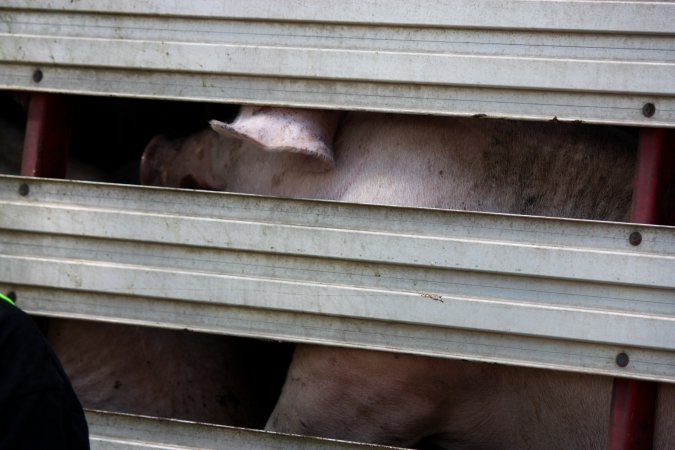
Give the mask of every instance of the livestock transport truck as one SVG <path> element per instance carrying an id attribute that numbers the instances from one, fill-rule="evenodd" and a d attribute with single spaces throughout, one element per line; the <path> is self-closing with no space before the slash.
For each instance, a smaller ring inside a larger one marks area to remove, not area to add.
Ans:
<path id="1" fill-rule="evenodd" d="M 4 97 L 22 100 L 27 114 L 20 176 L 0 175 L 0 292 L 13 294 L 23 309 L 44 321 L 71 319 L 200 332 L 296 343 L 311 343 L 614 376 L 608 449 L 651 448 L 657 383 L 675 383 L 675 75 L 675 3 L 636 1 L 451 0 L 434 2 L 403 1 L 201 0 L 188 2 L 153 0 L 4 0 L 0 5 L 0 88 Z M 169 121 L 194 115 L 194 103 L 228 115 L 226 105 L 250 104 L 537 121 L 559 121 L 620 126 L 640 135 L 630 224 L 325 202 L 63 180 L 68 153 L 87 161 L 116 161 L 120 154 L 141 157 L 121 135 L 158 117 Z M 87 412 L 93 448 L 377 448 L 370 445 L 265 432 L 258 430 L 92 410 Z M 459 287 L 487 274 L 494 280 L 463 296 Z M 380 269 L 396 272 L 401 281 L 394 287 L 381 282 Z M 425 284 L 425 270 L 455 282 Z M 412 297 L 428 299 L 423 306 L 409 306 Z M 300 269 L 299 260 L 312 261 L 313 268 Z M 138 113 L 150 104 L 161 105 L 150 113 Z M 247 260 L 246 273 L 236 263 Z"/>

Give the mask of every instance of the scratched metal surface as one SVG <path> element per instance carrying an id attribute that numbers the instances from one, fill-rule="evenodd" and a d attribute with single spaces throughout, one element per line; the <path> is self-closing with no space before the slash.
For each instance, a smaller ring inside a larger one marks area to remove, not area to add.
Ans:
<path id="1" fill-rule="evenodd" d="M 301 342 L 309 342 L 668 381 L 675 379 L 675 231 L 666 227 L 281 199 L 217 193 L 8 177 L 0 177 L 0 291 L 15 291 L 23 308 L 37 315 L 81 318 Z M 632 247 L 628 237 L 635 231 L 642 233 L 642 244 Z M 629 365 L 620 368 L 615 357 L 622 352 L 629 355 Z M 19 194 L 19 185 L 28 184 L 28 195 Z"/>
<path id="2" fill-rule="evenodd" d="M 166 448 L 175 449 L 211 449 L 215 450 L 228 448 L 246 450 L 286 449 L 309 450 L 376 450 L 397 449 L 393 447 L 316 438 L 199 423 L 89 410 L 86 414 L 90 435 L 90 445 L 93 450 L 133 450 Z"/>
<path id="3" fill-rule="evenodd" d="M 305 1 L 279 2 L 259 0 L 245 2 L 210 0 L 186 2 L 156 0 L 137 2 L 132 0 L 102 1 L 33 0 L 28 9 L 24 0 L 5 0 L 0 8 L 0 88 L 217 102 L 250 103 L 459 115 L 478 115 L 538 120 L 578 120 L 596 123 L 667 127 L 675 125 L 675 2 L 523 1 L 476 2 L 463 0 L 416 3 L 409 1 Z"/>

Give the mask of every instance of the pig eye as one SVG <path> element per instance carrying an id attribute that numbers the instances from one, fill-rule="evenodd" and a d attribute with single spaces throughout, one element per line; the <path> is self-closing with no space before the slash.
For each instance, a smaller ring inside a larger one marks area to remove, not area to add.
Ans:
<path id="1" fill-rule="evenodd" d="M 191 189 L 197 189 L 201 188 L 201 187 L 195 178 L 190 174 L 188 174 L 181 179 L 179 185 L 180 188 Z"/>

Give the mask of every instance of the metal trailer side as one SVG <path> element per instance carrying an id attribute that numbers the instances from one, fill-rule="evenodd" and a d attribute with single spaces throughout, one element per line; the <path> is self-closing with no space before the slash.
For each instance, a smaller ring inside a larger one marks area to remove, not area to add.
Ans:
<path id="1" fill-rule="evenodd" d="M 22 0 L 8 0 L 0 8 L 0 88 L 33 91 L 23 174 L 58 177 L 58 163 L 66 157 L 67 135 L 49 132 L 64 111 L 56 93 L 108 95 L 495 117 L 534 120 L 551 119 L 657 127 L 643 132 L 633 221 L 649 223 L 669 223 L 659 210 L 672 165 L 672 128 L 675 123 L 675 4 L 670 2 L 554 1 L 437 2 L 424 8 L 405 2 L 294 2 L 290 5 L 261 0 L 246 2 L 132 2 L 35 0 L 28 8 Z M 534 218 L 525 230 L 551 226 L 555 231 L 541 241 L 526 233 L 522 246 L 533 245 L 568 256 L 581 248 L 598 258 L 629 257 L 639 270 L 626 274 L 614 263 L 608 273 L 581 280 L 572 272 L 542 281 L 545 292 L 556 292 L 555 283 L 567 283 L 583 304 L 553 296 L 563 305 L 534 306 L 503 295 L 513 286 L 518 293 L 517 262 L 470 272 L 478 280 L 482 271 L 499 274 L 494 298 L 482 299 L 450 288 L 454 304 L 514 312 L 513 325 L 477 323 L 469 327 L 450 326 L 440 332 L 424 313 L 412 327 L 385 309 L 359 311 L 353 304 L 335 305 L 336 311 L 314 311 L 302 304 L 213 305 L 207 297 L 198 304 L 219 312 L 237 307 L 253 323 L 267 311 L 289 308 L 287 325 L 274 332 L 293 340 L 309 338 L 323 342 L 490 359 L 489 346 L 514 342 L 513 351 L 529 349 L 531 355 L 558 355 L 551 360 L 510 356 L 510 363 L 555 367 L 672 382 L 674 297 L 672 279 L 672 228 L 559 221 L 538 223 Z M 101 313 L 100 306 L 37 300 L 58 296 L 59 288 L 75 289 L 58 276 L 49 283 L 25 278 L 30 264 L 43 264 L 47 271 L 66 266 L 75 274 L 97 269 L 95 256 L 102 236 L 84 228 L 86 247 L 70 247 L 71 254 L 50 254 L 56 246 L 44 245 L 32 256 L 21 243 L 21 223 L 5 212 L 0 223 L 19 263 L 2 282 L 35 301 L 35 311 L 47 315 L 79 314 L 104 320 L 150 323 L 143 317 L 123 317 L 121 304 Z M 6 189 L 3 211 L 51 213 L 63 227 L 46 230 L 27 227 L 48 242 L 66 238 L 73 214 L 87 214 L 78 204 L 54 200 L 64 193 L 91 188 L 108 198 L 115 188 L 3 179 Z M 649 384 L 616 382 L 610 448 L 637 448 L 645 442 L 630 438 L 640 419 L 650 414 Z M 528 329 L 527 317 L 534 311 L 555 322 L 570 313 L 601 324 L 596 337 L 579 327 L 560 327 L 551 333 Z M 367 285 L 352 297 L 369 296 L 426 301 L 433 310 L 450 306 L 436 290 L 410 292 L 405 286 L 392 291 Z M 441 272 L 460 273 L 468 268 L 443 266 L 436 272 L 410 261 L 398 254 L 392 255 L 408 278 L 430 277 L 431 286 L 443 286 Z M 342 286 L 299 275 L 300 281 L 284 286 L 290 294 L 319 295 Z M 395 345 L 354 338 L 366 323 L 398 337 Z M 240 282 L 244 293 L 276 282 L 263 273 L 258 281 L 227 275 L 218 282 Z M 444 236 L 445 245 L 468 245 L 471 251 L 499 251 L 499 245 L 462 241 L 461 234 Z M 503 223 L 508 230 L 524 218 L 483 215 L 461 219 Z M 584 232 L 552 249 L 552 239 L 567 227 L 582 227 Z M 337 317 L 347 323 L 340 336 L 320 337 L 320 330 Z M 175 327 L 177 311 L 184 312 L 188 302 L 177 301 L 168 308 L 163 326 Z M 171 269 L 159 266 L 138 268 L 145 283 Z M 352 255 L 332 255 L 361 274 L 359 258 Z M 126 200 L 161 194 L 137 188 Z M 424 228 L 414 228 L 412 247 L 424 241 Z M 324 258 L 323 249 L 310 248 L 301 257 Z M 33 196 L 16 199 L 20 184 L 27 184 Z M 371 213 L 356 208 L 359 230 Z M 639 247 L 630 246 L 629 236 L 638 231 L 643 239 Z M 112 208 L 112 226 L 128 218 Z M 628 367 L 617 366 L 617 355 L 630 354 Z M 436 333 L 415 339 L 420 324 Z M 383 208 L 378 214 L 407 214 L 393 208 Z M 288 261 L 281 264 L 298 275 L 301 271 Z M 271 335 L 262 328 L 253 327 L 252 335 Z M 176 238 L 181 252 L 193 245 Z M 261 227 L 280 227 L 257 217 Z M 446 212 L 443 223 L 461 220 Z M 137 213 L 153 216 L 146 203 Z M 171 191 L 169 203 L 186 194 Z M 184 276 L 187 287 L 200 273 Z M 96 294 L 111 301 L 115 296 L 107 291 Z M 376 230 L 384 240 L 392 230 Z M 292 216 L 300 213 L 303 206 L 294 204 Z M 415 218 L 432 213 L 411 210 Z M 257 251 L 270 254 L 263 241 Z M 159 305 L 153 295 L 144 300 Z M 593 237 L 590 244 L 577 236 Z M 607 239 L 619 247 L 604 246 Z M 90 257 L 82 264 L 82 251 Z M 187 218 L 172 217 L 178 224 Z"/>

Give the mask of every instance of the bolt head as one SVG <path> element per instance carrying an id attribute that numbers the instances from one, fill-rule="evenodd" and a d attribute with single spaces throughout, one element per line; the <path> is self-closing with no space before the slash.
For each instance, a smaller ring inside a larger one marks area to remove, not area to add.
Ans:
<path id="1" fill-rule="evenodd" d="M 18 191 L 21 196 L 27 196 L 29 192 L 30 189 L 28 184 L 24 183 L 20 185 Z"/>
<path id="2" fill-rule="evenodd" d="M 634 246 L 639 246 L 642 241 L 642 237 L 640 232 L 634 231 L 629 236 L 629 243 Z"/>
<path id="3" fill-rule="evenodd" d="M 616 364 L 620 367 L 626 367 L 629 363 L 629 357 L 626 353 L 622 352 L 616 356 Z"/>
<path id="4" fill-rule="evenodd" d="M 42 81 L 43 77 L 43 72 L 39 69 L 38 69 L 33 72 L 33 77 L 32 75 L 33 80 L 35 83 L 39 83 Z"/>
<path id="5" fill-rule="evenodd" d="M 645 117 L 649 118 L 653 117 L 656 111 L 656 106 L 652 103 L 645 103 L 642 109 L 642 112 Z"/>

